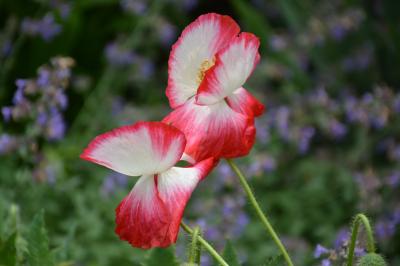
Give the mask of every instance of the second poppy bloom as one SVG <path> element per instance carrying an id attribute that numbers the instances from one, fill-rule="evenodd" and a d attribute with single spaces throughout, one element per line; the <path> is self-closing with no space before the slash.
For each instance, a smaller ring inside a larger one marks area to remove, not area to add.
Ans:
<path id="1" fill-rule="evenodd" d="M 139 122 L 133 125 L 120 127 L 112 131 L 98 136 L 90 143 L 81 156 L 84 159 L 101 165 L 123 174 L 131 176 L 140 176 L 130 193 L 123 200 L 116 209 L 116 232 L 120 238 L 129 242 L 132 246 L 141 248 L 166 247 L 172 244 L 176 241 L 184 209 L 195 187 L 208 173 L 212 168 L 215 161 L 211 158 L 200 162 L 190 167 L 177 167 L 173 166 L 181 159 L 186 142 L 184 134 L 175 128 L 160 122 Z"/>
<path id="2" fill-rule="evenodd" d="M 239 34 L 240 29 L 234 20 L 227 16 L 212 13 L 201 16 L 187 27 L 173 47 L 169 59 L 169 79 L 166 93 L 173 111 L 162 121 L 169 123 L 183 131 L 187 140 L 185 154 L 190 161 L 195 162 L 209 157 L 222 158 L 231 158 L 246 155 L 254 144 L 255 134 L 254 117 L 262 114 L 264 107 L 258 100 L 242 87 L 261 57 L 258 52 L 259 40 L 254 34 L 244 32 Z"/>

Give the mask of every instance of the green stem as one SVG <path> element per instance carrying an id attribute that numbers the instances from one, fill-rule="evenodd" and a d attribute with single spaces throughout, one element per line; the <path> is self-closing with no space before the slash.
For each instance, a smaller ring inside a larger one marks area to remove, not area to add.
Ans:
<path id="1" fill-rule="evenodd" d="M 251 204 L 254 208 L 257 214 L 268 233 L 269 233 L 280 250 L 286 262 L 289 266 L 293 266 L 294 265 L 289 255 L 281 241 L 265 215 L 261 209 L 249 185 L 240 170 L 232 160 L 228 159 L 227 160 L 227 161 L 230 166 L 239 178 L 240 182 L 246 193 Z"/>
<path id="2" fill-rule="evenodd" d="M 210 255 L 214 257 L 214 258 L 220 265 L 225 266 L 229 266 L 229 265 L 208 242 L 200 236 L 197 236 L 197 239 L 200 244 L 210 253 Z M 189 234 L 193 236 L 193 230 L 187 225 L 183 222 L 181 222 L 181 227 Z"/>
<path id="3" fill-rule="evenodd" d="M 373 235 L 373 231 L 372 231 L 368 218 L 363 214 L 361 213 L 356 215 L 354 219 L 352 232 L 351 236 L 351 240 L 348 253 L 347 266 L 352 266 L 353 264 L 353 260 L 356 243 L 358 234 L 358 230 L 360 226 L 360 223 L 362 223 L 365 229 L 367 236 L 367 249 L 368 253 L 375 253 L 376 250 Z"/>
<path id="4" fill-rule="evenodd" d="M 199 227 L 196 227 L 193 229 L 192 240 L 189 251 L 188 262 L 194 265 L 195 264 L 200 265 L 200 249 L 201 247 L 199 246 L 198 237 L 199 237 L 201 232 Z"/>

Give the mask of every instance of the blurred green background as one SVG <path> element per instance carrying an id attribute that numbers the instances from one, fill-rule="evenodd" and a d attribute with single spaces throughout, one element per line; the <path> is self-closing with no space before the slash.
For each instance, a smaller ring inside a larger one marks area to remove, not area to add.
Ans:
<path id="1" fill-rule="evenodd" d="M 400 116 L 400 28 L 400 1 L 379 1 L 335 0 L 331 1 L 259 0 L 204 1 L 196 0 L 78 0 L 0 0 L 0 103 L 2 114 L 0 131 L 0 265 L 36 265 L 30 254 L 48 254 L 42 256 L 49 264 L 64 265 L 149 265 L 149 251 L 135 249 L 114 234 L 114 209 L 135 183 L 135 179 L 119 175 L 106 169 L 80 160 L 79 155 L 87 143 L 97 135 L 118 126 L 141 120 L 160 120 L 170 111 L 165 93 L 169 53 L 172 45 L 186 25 L 202 14 L 212 12 L 229 15 L 238 22 L 242 30 L 255 33 L 261 40 L 261 62 L 245 86 L 266 105 L 266 113 L 257 120 L 257 141 L 250 155 L 237 161 L 249 180 L 264 209 L 292 255 L 296 265 L 342 265 L 347 244 L 351 219 L 358 212 L 366 213 L 373 223 L 378 249 L 392 265 L 400 265 Z M 222 251 L 228 238 L 234 246 L 243 265 L 263 265 L 279 252 L 248 205 L 238 181 L 225 162 L 221 163 L 194 193 L 185 212 L 184 218 L 189 224 L 201 226 L 207 239 Z M 180 262 L 185 260 L 187 237 L 182 231 L 175 249 Z M 44 225 L 40 215 L 33 219 L 43 208 L 47 234 L 35 232 Z M 202 265 L 215 265 L 211 258 L 203 251 Z M 365 244 L 361 237 L 356 254 L 363 255 Z M 34 244 L 48 242 L 51 256 L 45 243 L 32 251 Z"/>

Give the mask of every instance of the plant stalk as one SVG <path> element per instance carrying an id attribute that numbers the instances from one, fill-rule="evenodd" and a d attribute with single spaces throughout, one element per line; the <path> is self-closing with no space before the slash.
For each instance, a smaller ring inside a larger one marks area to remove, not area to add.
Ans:
<path id="1" fill-rule="evenodd" d="M 362 223 L 365 229 L 367 236 L 367 249 L 368 253 L 375 253 L 376 250 L 373 235 L 373 231 L 372 231 L 368 218 L 363 214 L 361 213 L 356 215 L 354 219 L 350 243 L 347 260 L 347 266 L 351 266 L 353 265 L 353 261 L 358 232 L 361 223 Z"/>
<path id="2" fill-rule="evenodd" d="M 197 237 L 197 241 L 201 244 L 220 265 L 225 266 L 229 266 L 229 265 L 208 242 L 199 235 Z M 193 236 L 193 229 L 192 229 L 187 225 L 183 222 L 181 222 L 181 226 L 185 232 L 186 231 L 189 234 Z"/>
<path id="3" fill-rule="evenodd" d="M 246 179 L 237 166 L 231 159 L 226 159 L 229 165 L 239 178 L 240 182 L 246 193 L 250 202 L 268 233 L 270 234 L 273 240 L 280 250 L 286 262 L 290 266 L 294 265 L 289 255 L 277 234 L 268 220 L 266 216 L 261 209 L 249 185 L 246 180 Z"/>

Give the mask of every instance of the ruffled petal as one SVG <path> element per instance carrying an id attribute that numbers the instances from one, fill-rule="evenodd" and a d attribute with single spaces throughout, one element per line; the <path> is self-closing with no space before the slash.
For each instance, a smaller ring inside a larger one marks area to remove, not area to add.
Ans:
<path id="1" fill-rule="evenodd" d="M 254 143 L 255 134 L 254 119 L 250 117 L 237 112 L 230 108 L 225 101 L 209 106 L 202 106 L 194 103 L 194 99 L 190 99 L 185 105 L 179 107 L 170 113 L 163 121 L 172 125 L 184 132 L 187 142 L 185 150 L 185 154 L 195 161 L 199 161 L 205 158 L 211 157 L 218 158 L 232 158 L 247 155 Z"/>
<path id="2" fill-rule="evenodd" d="M 166 247 L 176 242 L 180 223 L 184 209 L 190 197 L 192 192 L 200 180 L 204 178 L 214 166 L 214 159 L 211 158 L 200 162 L 193 167 L 185 168 L 173 167 L 165 172 L 158 175 L 143 176 L 139 179 L 130 193 L 119 205 L 116 210 L 116 232 L 122 240 L 128 241 L 132 246 L 145 249 L 156 247 Z"/>
<path id="3" fill-rule="evenodd" d="M 169 67 L 168 72 L 169 76 L 166 94 L 169 100 L 171 108 L 175 108 L 186 102 L 190 97 L 194 96 L 199 86 L 198 79 L 200 68 L 206 62 L 212 62 L 216 53 L 224 47 L 228 45 L 231 40 L 239 33 L 240 29 L 236 22 L 232 18 L 214 13 L 210 13 L 199 17 L 185 28 L 178 40 L 173 46 L 170 55 L 168 63 Z"/>
<path id="4" fill-rule="evenodd" d="M 260 58 L 258 51 L 260 43 L 258 38 L 253 34 L 244 32 L 234 39 L 230 44 L 221 51 L 217 53 L 216 58 L 215 65 L 207 71 L 199 87 L 196 97 L 196 103 L 204 105 L 209 105 L 217 102 L 232 94 L 232 93 L 243 85 L 254 69 Z"/>
<path id="5" fill-rule="evenodd" d="M 183 153 L 186 142 L 184 134 L 177 129 L 161 122 L 139 122 L 133 125 L 123 126 L 98 136 L 91 142 L 81 155 L 81 158 L 104 166 L 113 170 L 129 176 L 149 175 L 163 172 L 176 164 L 180 159 Z"/>
<path id="6" fill-rule="evenodd" d="M 263 113 L 265 109 L 264 105 L 257 100 L 252 94 L 245 89 L 243 88 L 239 88 L 226 98 L 226 101 L 231 108 L 236 111 L 246 115 L 255 117 L 259 116 Z"/>

